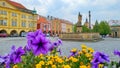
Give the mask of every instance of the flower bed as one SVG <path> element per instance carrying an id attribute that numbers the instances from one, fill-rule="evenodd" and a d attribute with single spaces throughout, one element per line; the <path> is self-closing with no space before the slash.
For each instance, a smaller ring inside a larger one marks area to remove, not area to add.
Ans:
<path id="1" fill-rule="evenodd" d="M 11 51 L 8 55 L 4 56 L 0 56 L 0 68 L 119 68 L 120 66 L 120 62 L 112 61 L 110 61 L 109 56 L 108 56 L 105 54 L 97 51 L 93 51 L 95 50 L 83 44 L 81 45 L 82 49 L 80 50 L 78 50 L 75 48 L 70 51 L 70 55 L 68 57 L 64 56 L 61 56 L 61 49 L 58 49 L 59 46 L 62 45 L 62 42 L 59 38 L 56 42 L 52 42 L 48 39 L 46 37 L 42 32 L 41 30 L 38 30 L 34 32 L 29 32 L 27 36 L 27 43 L 25 47 L 23 48 L 21 47 L 17 48 L 14 46 L 12 46 Z M 120 51 L 115 50 L 113 53 L 119 56 L 118 59 L 120 58 Z"/>

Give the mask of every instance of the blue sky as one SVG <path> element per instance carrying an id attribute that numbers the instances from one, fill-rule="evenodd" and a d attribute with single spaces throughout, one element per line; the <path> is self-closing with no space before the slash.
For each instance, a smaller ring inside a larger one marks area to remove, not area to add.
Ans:
<path id="1" fill-rule="evenodd" d="M 74 23 L 76 23 L 78 19 L 77 17 L 79 12 L 83 15 L 82 23 L 84 23 L 86 18 L 88 18 L 88 11 L 90 10 L 91 12 L 92 24 L 94 24 L 96 20 L 101 21 L 101 20 L 105 20 L 107 21 L 112 19 L 113 20 L 120 20 L 120 0 L 12 0 L 18 2 L 25 6 L 26 8 L 31 9 L 31 10 L 35 8 L 36 9 L 38 14 L 44 16 L 48 16 L 48 15 L 56 17 L 63 19 L 69 20 L 70 21 Z"/>

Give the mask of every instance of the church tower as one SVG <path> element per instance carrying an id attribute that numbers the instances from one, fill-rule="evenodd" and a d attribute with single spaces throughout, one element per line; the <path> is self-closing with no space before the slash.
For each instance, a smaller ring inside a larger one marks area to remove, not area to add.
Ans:
<path id="1" fill-rule="evenodd" d="M 88 29 L 89 27 L 89 23 L 87 17 L 86 20 L 84 24 Z"/>
<path id="2" fill-rule="evenodd" d="M 77 26 L 82 26 L 82 22 L 81 24 L 82 20 L 82 15 L 80 13 L 79 11 L 78 18 Z"/>
<path id="3" fill-rule="evenodd" d="M 78 17 L 78 21 L 76 25 L 77 25 L 77 32 L 82 32 L 82 16 L 79 11 Z"/>

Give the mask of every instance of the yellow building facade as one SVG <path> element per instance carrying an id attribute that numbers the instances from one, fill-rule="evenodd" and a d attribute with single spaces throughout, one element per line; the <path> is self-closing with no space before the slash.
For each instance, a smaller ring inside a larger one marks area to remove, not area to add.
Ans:
<path id="1" fill-rule="evenodd" d="M 9 35 L 16 35 L 16 34 L 20 36 L 22 33 L 23 32 L 35 31 L 37 26 L 37 15 L 35 10 L 33 11 L 34 10 L 29 10 L 22 5 L 18 3 L 8 0 L 0 0 L 0 33 L 7 33 Z"/>
<path id="2" fill-rule="evenodd" d="M 71 23 L 66 23 L 66 33 L 72 33 L 73 31 L 73 24 Z"/>

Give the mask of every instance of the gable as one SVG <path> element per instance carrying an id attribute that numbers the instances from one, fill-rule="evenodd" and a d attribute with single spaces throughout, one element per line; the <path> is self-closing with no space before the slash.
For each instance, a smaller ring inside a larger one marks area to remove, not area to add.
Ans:
<path id="1" fill-rule="evenodd" d="M 4 0 L 0 0 L 0 6 L 3 7 L 14 9 L 18 9 L 17 8 L 13 6 Z"/>

